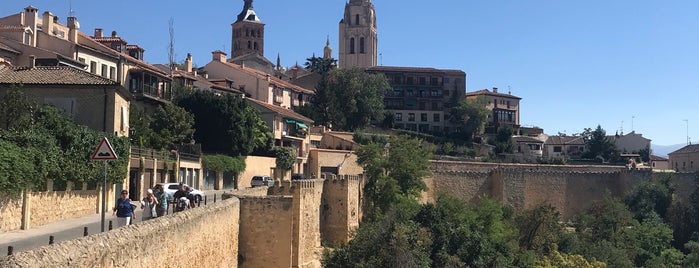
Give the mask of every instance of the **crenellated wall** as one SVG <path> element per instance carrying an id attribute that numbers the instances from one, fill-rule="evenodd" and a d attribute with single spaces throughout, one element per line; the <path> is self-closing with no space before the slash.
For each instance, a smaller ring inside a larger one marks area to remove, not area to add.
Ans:
<path id="1" fill-rule="evenodd" d="M 320 220 L 321 232 L 321 240 L 324 245 L 332 246 L 338 244 L 343 244 L 349 242 L 350 234 L 358 227 L 362 214 L 361 205 L 361 196 L 362 178 L 359 176 L 352 176 L 348 175 L 342 176 L 337 176 L 333 175 L 327 176 L 323 175 L 322 178 L 326 180 L 324 184 L 322 201 L 321 206 L 321 216 Z"/>
<path id="2" fill-rule="evenodd" d="M 643 182 L 665 176 L 671 176 L 672 180 L 677 186 L 677 195 L 682 199 L 687 198 L 696 187 L 694 180 L 696 173 L 654 173 L 648 169 L 630 170 L 616 166 L 571 166 L 479 163 L 444 161 L 433 161 L 432 166 L 432 176 L 425 180 L 430 189 L 422 195 L 423 201 L 432 202 L 441 194 L 447 193 L 474 205 L 481 197 L 486 196 L 502 202 L 518 210 L 532 208 L 543 203 L 550 204 L 558 209 L 563 219 L 569 219 L 588 208 L 593 202 L 602 200 L 607 193 L 617 197 L 623 197 Z"/>

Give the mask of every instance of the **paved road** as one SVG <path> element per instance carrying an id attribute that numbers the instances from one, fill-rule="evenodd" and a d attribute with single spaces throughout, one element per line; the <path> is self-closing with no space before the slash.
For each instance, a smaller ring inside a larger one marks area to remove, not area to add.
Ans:
<path id="1" fill-rule="evenodd" d="M 84 236 L 84 227 L 88 227 L 88 235 L 95 234 L 100 232 L 101 214 L 91 214 L 81 217 L 72 219 L 68 219 L 40 226 L 33 227 L 26 230 L 17 230 L 0 233 L 0 256 L 4 256 L 8 254 L 8 247 L 12 245 L 14 253 L 48 245 L 50 236 L 54 236 L 54 243 L 78 238 Z M 110 211 L 106 213 L 105 220 L 105 231 L 107 231 L 110 219 L 113 224 L 113 228 L 116 228 L 116 216 L 112 216 Z M 213 202 L 214 193 L 219 201 L 222 191 L 212 191 L 205 191 L 208 198 L 208 202 Z M 142 212 L 139 205 L 136 212 L 135 223 L 141 222 Z"/>

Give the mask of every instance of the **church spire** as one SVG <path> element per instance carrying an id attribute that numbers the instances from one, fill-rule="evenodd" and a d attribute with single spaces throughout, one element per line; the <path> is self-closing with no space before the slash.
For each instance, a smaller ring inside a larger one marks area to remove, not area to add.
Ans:
<path id="1" fill-rule="evenodd" d="M 326 41 L 326 46 L 324 48 L 324 53 L 323 57 L 324 59 L 328 59 L 332 58 L 332 48 L 330 47 L 329 34 Z"/>
<path id="2" fill-rule="evenodd" d="M 277 70 L 281 70 L 280 54 L 278 52 L 276 63 L 276 68 Z"/>

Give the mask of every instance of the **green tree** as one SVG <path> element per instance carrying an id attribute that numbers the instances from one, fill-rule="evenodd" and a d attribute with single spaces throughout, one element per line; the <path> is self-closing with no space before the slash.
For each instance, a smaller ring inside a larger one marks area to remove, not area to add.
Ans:
<path id="1" fill-rule="evenodd" d="M 497 129 L 497 135 L 492 143 L 495 147 L 495 154 L 510 154 L 514 152 L 514 143 L 512 139 L 512 134 L 513 136 L 514 131 L 511 126 L 507 125 L 501 126 Z"/>
<path id="2" fill-rule="evenodd" d="M 193 127 L 194 123 L 194 116 L 181 107 L 179 107 L 173 104 L 167 104 L 158 107 L 155 111 L 151 125 L 153 131 L 152 142 L 152 146 L 157 149 L 167 149 L 174 144 L 189 142 L 193 137 L 195 130 Z"/>
<path id="3" fill-rule="evenodd" d="M 353 131 L 367 127 L 372 120 L 381 120 L 384 112 L 383 98 L 390 86 L 385 76 L 377 74 L 369 74 L 359 69 L 331 69 L 326 78 L 325 75 L 316 89 L 316 94 L 311 101 L 312 111 L 312 119 L 320 124 L 327 123 L 332 124 L 333 128 L 339 130 Z"/>
<path id="4" fill-rule="evenodd" d="M 129 118 L 129 137 L 131 140 L 132 144 L 142 147 L 149 148 L 153 147 L 151 143 L 152 138 L 154 134 L 152 129 L 151 124 L 153 120 L 151 116 L 146 113 L 145 109 L 137 105 L 130 105 Z"/>
<path id="5" fill-rule="evenodd" d="M 671 176 L 664 176 L 656 181 L 648 181 L 643 183 L 629 195 L 626 198 L 626 203 L 630 210 L 635 214 L 635 218 L 640 221 L 644 219 L 654 217 L 650 214 L 655 214 L 661 218 L 665 218 L 668 210 L 673 201 L 674 188 L 671 184 Z"/>
<path id="6" fill-rule="evenodd" d="M 268 127 L 260 117 L 259 111 L 249 105 L 244 99 L 230 95 L 217 95 L 208 91 L 196 91 L 178 101 L 178 105 L 194 115 L 194 126 L 197 130 L 194 134 L 195 141 L 202 143 L 202 149 L 207 152 L 215 152 L 233 156 L 248 155 L 257 149 L 264 148 L 271 148 L 272 135 Z"/>
<path id="7" fill-rule="evenodd" d="M 556 209 L 552 206 L 547 204 L 542 204 L 532 209 L 524 210 L 516 216 L 515 223 L 519 232 L 519 248 L 522 250 L 530 250 L 535 252 L 541 256 L 549 254 L 554 250 L 551 246 L 556 246 L 564 236 L 564 230 L 560 223 L 560 215 Z"/>
<path id="8" fill-rule="evenodd" d="M 595 130 L 591 130 L 590 128 L 586 128 L 582 134 L 582 136 L 586 146 L 586 150 L 583 155 L 585 157 L 589 159 L 597 159 L 601 161 L 615 161 L 618 157 L 618 151 L 615 145 L 607 139 L 606 132 L 599 124 Z"/>
<path id="9" fill-rule="evenodd" d="M 484 96 L 480 96 L 477 98 L 466 99 L 459 102 L 457 106 L 451 109 L 451 113 L 450 122 L 456 124 L 457 135 L 464 137 L 464 139 L 468 141 L 472 140 L 475 136 L 483 134 L 487 121 L 488 116 L 490 112 L 487 108 L 487 100 Z"/>
<path id="10" fill-rule="evenodd" d="M 1 192 L 7 195 L 15 197 L 19 195 L 24 189 L 33 189 L 42 181 L 34 166 L 33 160 L 35 152 L 28 153 L 26 149 L 16 145 L 12 142 L 0 139 L 0 186 Z"/>
<path id="11" fill-rule="evenodd" d="M 432 154 L 432 148 L 421 147 L 421 141 L 402 135 L 392 136 L 387 144 L 379 144 L 372 142 L 357 149 L 358 162 L 364 169 L 367 180 L 365 187 L 365 195 L 373 211 L 379 213 L 385 211 L 397 200 L 402 197 L 415 200 L 420 197 L 421 191 L 428 189 L 423 180 L 429 173 L 429 160 Z"/>
<path id="12" fill-rule="evenodd" d="M 337 60 L 330 58 L 316 57 L 315 55 L 310 58 L 307 58 L 306 62 L 304 65 L 307 70 L 323 75 L 327 74 L 329 72 L 337 67 Z"/>
<path id="13" fill-rule="evenodd" d="M 23 129 L 29 127 L 33 111 L 37 108 L 36 104 L 32 102 L 25 96 L 22 85 L 11 85 L 7 90 L 5 95 L 0 102 L 0 127 L 6 129 Z"/>
<path id="14" fill-rule="evenodd" d="M 292 169 L 294 164 L 296 163 L 296 156 L 297 158 L 296 150 L 290 147 L 285 147 L 275 146 L 272 151 L 274 152 L 276 158 L 275 161 L 276 167 L 280 169 L 285 172 Z"/>

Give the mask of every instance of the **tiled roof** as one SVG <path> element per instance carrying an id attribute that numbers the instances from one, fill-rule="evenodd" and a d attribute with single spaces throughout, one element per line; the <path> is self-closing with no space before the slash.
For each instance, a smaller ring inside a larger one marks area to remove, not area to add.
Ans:
<path id="1" fill-rule="evenodd" d="M 519 142 L 538 143 L 544 143 L 544 142 L 538 139 L 532 137 L 522 136 L 515 136 L 511 139 L 515 142 Z"/>
<path id="2" fill-rule="evenodd" d="M 670 161 L 666 158 L 655 155 L 651 155 L 650 158 L 651 161 Z"/>
<path id="3" fill-rule="evenodd" d="M 7 32 L 21 32 L 25 31 L 28 27 L 20 25 L 8 25 L 0 24 L 0 31 Z"/>
<path id="4" fill-rule="evenodd" d="M 21 54 L 21 52 L 14 49 L 2 43 L 2 40 L 0 40 L 0 49 L 3 50 L 11 52 L 17 54 Z"/>
<path id="5" fill-rule="evenodd" d="M 484 89 L 476 91 L 467 93 L 466 92 L 466 96 L 471 96 L 486 95 L 503 97 L 519 99 L 521 99 L 521 98 L 510 94 L 506 94 L 497 92 L 492 92 L 487 89 Z"/>
<path id="6" fill-rule="evenodd" d="M 670 155 L 678 153 L 695 153 L 699 152 L 699 144 L 689 144 L 691 145 L 687 145 L 677 150 L 670 153 L 668 154 Z"/>
<path id="7" fill-rule="evenodd" d="M 295 85 L 281 79 L 277 78 L 270 74 L 270 83 L 277 86 L 294 90 L 300 92 L 308 94 L 314 94 L 314 91 Z M 264 77 L 265 77 L 269 74 L 250 68 L 246 68 L 234 63 L 226 62 L 218 62 L 224 64 L 229 67 L 242 71 L 250 75 Z M 214 61 L 217 62 L 219 61 Z"/>
<path id="8" fill-rule="evenodd" d="M 305 123 L 311 123 L 314 121 L 313 120 L 295 112 L 293 110 L 274 105 L 265 102 L 250 98 L 245 99 L 249 101 L 267 109 L 279 114 L 283 117 L 287 118 L 296 119 L 304 122 Z"/>
<path id="9" fill-rule="evenodd" d="M 23 84 L 60 85 L 120 85 L 116 82 L 85 71 L 70 67 L 60 66 L 38 66 L 33 68 L 25 67 L 4 67 L 0 66 L 0 84 L 14 84 L 19 83 Z"/>
<path id="10" fill-rule="evenodd" d="M 108 43 L 114 42 L 127 43 L 125 40 L 120 37 L 90 37 L 94 40 L 100 42 L 110 42 Z"/>
<path id="11" fill-rule="evenodd" d="M 439 69 L 428 67 L 415 67 L 393 66 L 374 66 L 367 69 L 368 71 L 381 72 L 428 72 L 432 73 L 437 72 L 443 72 L 453 74 L 453 73 L 464 74 L 466 73 L 460 70 L 443 69 Z"/>
<path id="12" fill-rule="evenodd" d="M 583 138 L 580 136 L 549 136 L 545 143 L 547 144 L 554 145 L 583 145 L 585 144 Z"/>
<path id="13" fill-rule="evenodd" d="M 132 57 L 125 53 L 121 53 L 114 50 L 97 41 L 90 36 L 84 33 L 79 32 L 80 38 L 80 44 L 88 46 L 101 52 L 109 54 L 115 57 L 121 57 L 125 59 L 130 63 L 135 63 L 135 65 L 143 69 L 148 70 L 152 72 L 160 74 L 167 78 L 169 73 L 164 73 L 160 70 L 152 65 L 146 62 Z"/>

